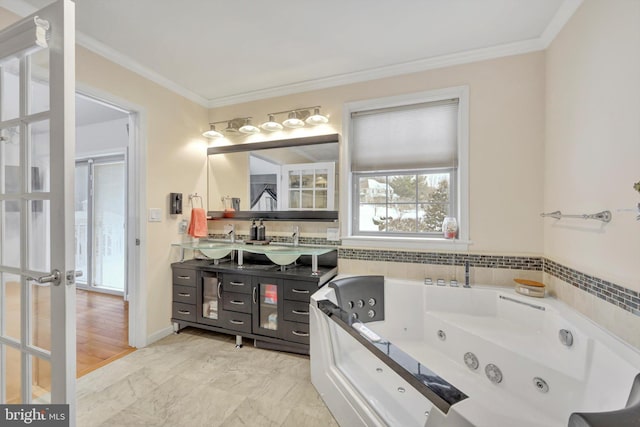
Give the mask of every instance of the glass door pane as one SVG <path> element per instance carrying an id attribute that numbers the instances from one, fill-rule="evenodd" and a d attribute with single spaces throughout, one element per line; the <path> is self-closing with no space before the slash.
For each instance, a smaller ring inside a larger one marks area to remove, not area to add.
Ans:
<path id="1" fill-rule="evenodd" d="M 276 279 L 268 279 L 270 280 L 261 281 L 257 284 L 258 300 L 254 307 L 254 332 L 274 337 L 278 337 L 280 328 L 279 319 L 282 316 L 279 316 L 281 310 L 280 306 L 282 298 L 281 291 L 282 287 L 280 281 Z"/>
<path id="2" fill-rule="evenodd" d="M 0 316 L 2 316 L 0 323 L 4 329 L 0 331 L 0 335 L 14 340 L 19 342 L 21 338 L 21 286 L 20 277 L 16 275 L 8 273 L 0 273 L 0 281 L 1 289 L 0 302 L 2 303 L 0 307 Z"/>
<path id="3" fill-rule="evenodd" d="M 89 163 L 76 164 L 75 179 L 75 259 L 76 270 L 82 272 L 82 276 L 77 279 L 77 283 L 87 285 L 87 281 L 89 276 L 88 265 L 89 257 L 88 259 L 90 244 L 88 230 L 89 206 Z"/>
<path id="4" fill-rule="evenodd" d="M 125 187 L 125 173 L 124 162 L 114 162 L 112 163 L 94 163 L 93 168 L 94 201 L 93 214 L 93 286 L 108 288 L 124 292 L 125 284 Z"/>
<path id="5" fill-rule="evenodd" d="M 221 308 L 220 306 L 220 285 L 218 277 L 208 273 L 202 275 L 203 297 L 202 317 L 218 321 Z"/>

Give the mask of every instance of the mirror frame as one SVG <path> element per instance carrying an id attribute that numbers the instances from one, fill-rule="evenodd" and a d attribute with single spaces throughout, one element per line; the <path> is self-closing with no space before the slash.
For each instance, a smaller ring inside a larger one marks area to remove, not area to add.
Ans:
<path id="1" fill-rule="evenodd" d="M 291 221 L 328 221 L 333 222 L 338 221 L 338 211 L 318 210 L 319 211 L 307 210 L 288 210 L 284 211 L 235 211 L 231 212 L 215 211 L 208 211 L 208 217 L 215 219 L 221 218 L 230 219 L 248 220 L 262 218 L 260 219 Z M 296 147 L 332 143 L 339 143 L 339 134 L 332 134 L 286 139 L 273 140 L 250 143 L 232 144 L 230 145 L 207 147 L 207 156 L 260 150 L 267 149 Z M 208 166 L 207 171 L 207 186 L 209 186 L 210 176 L 210 169 Z M 335 170 L 339 170 L 337 166 Z"/>

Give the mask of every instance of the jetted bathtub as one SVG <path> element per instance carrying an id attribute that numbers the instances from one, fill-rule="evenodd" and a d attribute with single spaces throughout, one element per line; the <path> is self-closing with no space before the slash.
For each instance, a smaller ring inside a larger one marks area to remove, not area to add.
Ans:
<path id="1" fill-rule="evenodd" d="M 485 286 L 459 287 L 438 286 L 374 276 L 338 277 L 312 295 L 310 314 L 310 346 L 312 382 L 341 426 L 448 426 L 524 427 L 640 425 L 640 354 L 567 306 L 552 298 L 533 298 L 520 295 L 509 289 Z"/>

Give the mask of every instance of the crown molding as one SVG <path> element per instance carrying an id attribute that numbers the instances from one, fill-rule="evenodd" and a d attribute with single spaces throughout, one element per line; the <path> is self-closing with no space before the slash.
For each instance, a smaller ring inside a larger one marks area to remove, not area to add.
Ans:
<path id="1" fill-rule="evenodd" d="M 166 78 L 144 66 L 127 56 L 83 33 L 76 31 L 76 40 L 77 44 L 99 55 L 104 57 L 121 66 L 155 83 L 204 107 L 208 107 L 208 103 L 207 99 Z"/>
<path id="2" fill-rule="evenodd" d="M 583 0 L 565 0 L 558 9 L 556 13 L 545 29 L 540 37 L 545 49 L 548 47 L 566 24 L 583 2 Z"/>
<path id="3" fill-rule="evenodd" d="M 19 16 L 24 17 L 32 14 L 38 10 L 31 5 L 21 0 L 0 0 L 0 7 L 8 10 Z"/>
<path id="4" fill-rule="evenodd" d="M 546 49 L 582 3 L 584 0 L 564 0 L 556 13 L 540 37 L 523 41 L 407 62 L 383 67 L 293 83 L 229 96 L 207 99 L 164 77 L 127 56 L 80 32 L 75 35 L 78 44 L 128 69 L 157 84 L 207 108 L 214 108 L 332 87 L 362 82 L 434 69 L 532 52 Z M 37 9 L 22 0 L 0 0 L 0 6 L 22 16 L 27 16 Z"/>
<path id="5" fill-rule="evenodd" d="M 207 107 L 212 108 L 236 104 L 285 95 L 368 81 L 440 68 L 485 60 L 527 53 L 545 49 L 544 45 L 539 38 L 529 40 L 434 57 L 351 73 L 343 74 L 285 85 L 223 97 L 210 99 Z"/>
<path id="6" fill-rule="evenodd" d="M 115 50 L 87 35 L 81 32 L 76 30 L 76 43 L 81 46 L 147 79 L 206 108 L 208 100 L 142 65 L 131 58 Z M 24 17 L 36 12 L 36 8 L 22 0 L 0 0 L 0 7 L 4 8 L 14 13 L 19 16 Z"/>

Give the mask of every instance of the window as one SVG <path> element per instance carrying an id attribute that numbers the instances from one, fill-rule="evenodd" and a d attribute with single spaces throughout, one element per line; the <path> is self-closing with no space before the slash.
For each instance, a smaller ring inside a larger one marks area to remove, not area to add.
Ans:
<path id="1" fill-rule="evenodd" d="M 426 169 L 418 171 L 398 171 L 387 173 L 354 173 L 359 199 L 357 205 L 357 230 L 362 234 L 394 233 L 399 234 L 441 234 L 441 229 L 444 218 L 454 213 L 455 169 Z"/>
<path id="2" fill-rule="evenodd" d="M 395 237 L 442 238 L 442 223 L 446 216 L 455 216 L 460 227 L 458 238 L 468 240 L 467 205 L 467 88 L 451 89 L 356 103 L 347 106 L 350 130 L 348 144 L 351 208 L 350 235 L 357 237 Z"/>

